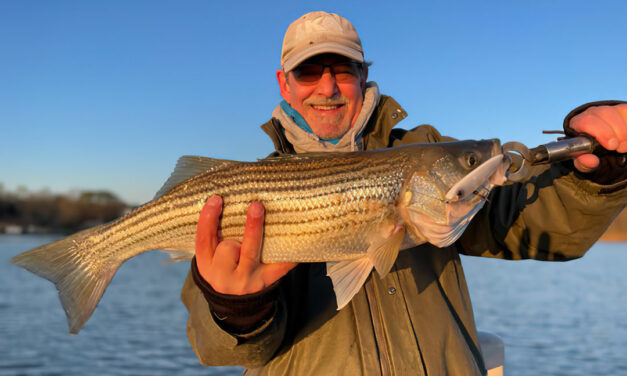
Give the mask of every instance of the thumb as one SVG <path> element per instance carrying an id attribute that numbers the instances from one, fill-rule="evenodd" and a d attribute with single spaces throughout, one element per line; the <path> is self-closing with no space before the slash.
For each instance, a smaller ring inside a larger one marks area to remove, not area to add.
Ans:
<path id="1" fill-rule="evenodd" d="M 592 172 L 598 168 L 600 162 L 598 157 L 592 154 L 585 154 L 575 158 L 574 165 L 576 169 L 583 173 L 588 173 Z"/>

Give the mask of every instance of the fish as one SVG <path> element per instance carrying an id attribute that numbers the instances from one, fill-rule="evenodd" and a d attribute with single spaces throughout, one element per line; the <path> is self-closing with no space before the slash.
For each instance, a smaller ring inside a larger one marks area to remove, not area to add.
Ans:
<path id="1" fill-rule="evenodd" d="M 14 257 L 12 263 L 55 283 L 71 334 L 78 333 L 91 316 L 119 267 L 127 260 L 149 250 L 169 251 L 174 261 L 193 259 L 196 230 L 200 212 L 208 198 L 218 194 L 223 200 L 223 211 L 218 233 L 220 239 L 242 240 L 247 208 L 252 201 L 260 201 L 266 207 L 261 261 L 265 263 L 290 262 L 324 262 L 333 284 L 339 310 L 346 305 L 359 290 L 374 268 L 382 278 L 389 272 L 400 250 L 428 242 L 440 247 L 448 246 L 457 240 L 475 214 L 481 209 L 492 187 L 503 183 L 506 166 L 499 139 L 491 139 L 408 145 L 374 151 L 310 153 L 273 157 L 251 162 L 244 162 L 186 155 L 179 159 L 172 174 L 152 200 L 118 219 L 25 252 Z"/>

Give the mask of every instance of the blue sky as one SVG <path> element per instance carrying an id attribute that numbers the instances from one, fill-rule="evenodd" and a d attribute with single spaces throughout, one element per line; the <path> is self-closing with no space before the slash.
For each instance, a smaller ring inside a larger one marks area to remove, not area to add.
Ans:
<path id="1" fill-rule="evenodd" d="M 34 191 L 47 188 L 57 193 L 80 189 L 108 189 L 133 204 L 149 201 L 169 175 L 179 155 L 191 154 L 251 161 L 269 154 L 273 145 L 259 128 L 280 100 L 274 72 L 279 66 L 282 36 L 289 23 L 307 11 L 324 10 L 341 14 L 355 25 L 361 37 L 367 59 L 374 62 L 369 74 L 384 94 L 393 95 L 411 115 L 399 125 L 408 128 L 424 123 L 433 124 L 444 134 L 460 138 L 499 138 L 503 141 L 519 140 L 531 146 L 553 139 L 540 133 L 544 129 L 560 129 L 563 116 L 578 104 L 601 99 L 627 99 L 627 21 L 627 1 L 505 1 L 309 2 L 111 1 L 14 1 L 0 2 L 0 184 L 11 191 L 21 184 Z"/>

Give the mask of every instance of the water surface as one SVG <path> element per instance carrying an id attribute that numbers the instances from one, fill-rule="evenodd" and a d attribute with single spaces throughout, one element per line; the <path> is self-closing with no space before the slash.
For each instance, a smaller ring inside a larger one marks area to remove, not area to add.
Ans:
<path id="1" fill-rule="evenodd" d="M 243 369 L 237 367 L 207 368 L 200 365 L 187 340 L 185 330 L 188 313 L 179 299 L 180 289 L 189 267 L 188 263 L 162 265 L 167 255 L 156 252 L 148 252 L 126 262 L 117 273 L 94 314 L 77 336 L 68 335 L 67 323 L 55 289 L 51 283 L 8 263 L 11 257 L 21 252 L 59 238 L 54 236 L 28 235 L 0 235 L 0 375 L 240 375 Z M 627 375 L 627 244 L 598 244 L 582 259 L 564 263 L 525 261 L 512 262 L 480 258 L 463 257 L 463 262 L 471 292 L 478 328 L 500 335 L 506 343 L 506 375 Z"/>
<path id="2" fill-rule="evenodd" d="M 238 367 L 208 368 L 200 365 L 186 337 L 187 311 L 178 297 L 190 263 L 162 264 L 169 256 L 160 252 L 146 252 L 124 263 L 113 279 L 93 315 L 78 335 L 70 336 L 65 316 L 55 289 L 51 283 L 9 263 L 11 257 L 23 251 L 59 238 L 58 236 L 14 235 L 0 235 L 0 375 L 151 375 L 242 375 L 242 369 Z"/>
<path id="3" fill-rule="evenodd" d="M 506 347 L 506 375 L 627 375 L 627 243 L 597 243 L 583 258 L 567 262 L 511 261 L 466 257 L 462 259 L 471 294 L 478 328 L 495 333 L 504 339 Z"/>

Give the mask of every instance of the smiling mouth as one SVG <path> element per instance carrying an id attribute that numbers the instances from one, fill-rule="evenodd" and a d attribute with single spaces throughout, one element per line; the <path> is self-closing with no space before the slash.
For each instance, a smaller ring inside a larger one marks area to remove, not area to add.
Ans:
<path id="1" fill-rule="evenodd" d="M 319 110 L 334 110 L 339 108 L 343 106 L 343 104 L 339 104 L 335 105 L 311 105 L 314 109 Z"/>

